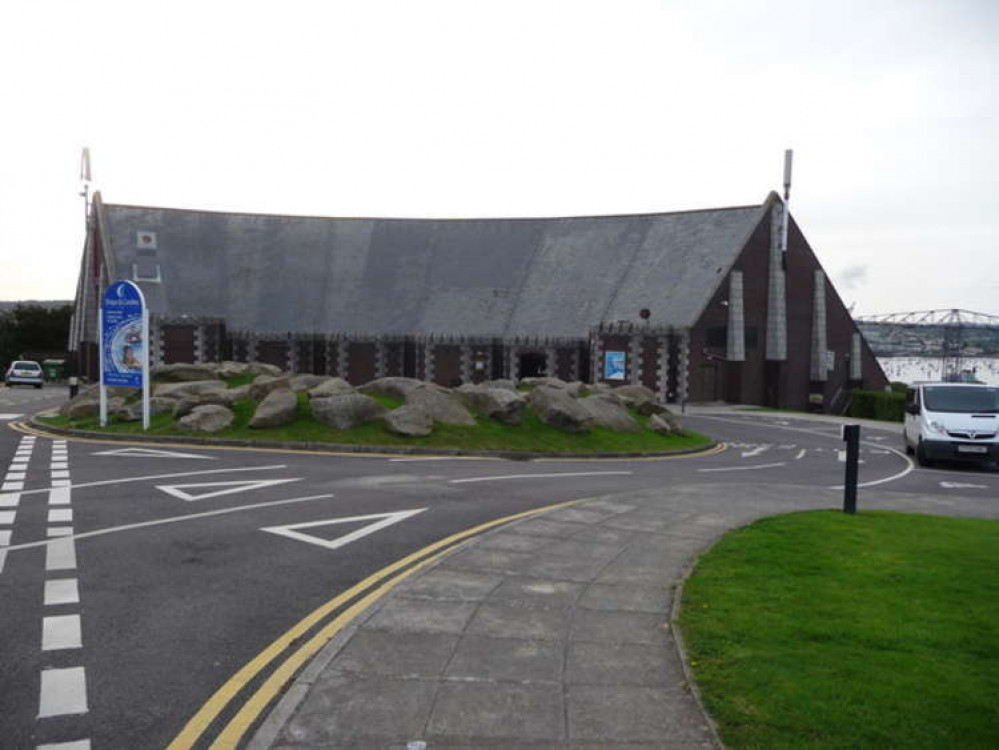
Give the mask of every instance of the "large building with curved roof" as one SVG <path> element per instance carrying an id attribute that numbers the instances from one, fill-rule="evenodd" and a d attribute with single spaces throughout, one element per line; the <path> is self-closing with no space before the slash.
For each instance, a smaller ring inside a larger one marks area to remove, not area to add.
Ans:
<path id="1" fill-rule="evenodd" d="M 810 400 L 832 404 L 852 383 L 880 384 L 885 378 L 793 219 L 786 252 L 779 245 L 783 202 L 773 193 L 760 205 L 654 214 L 549 218 L 463 219 L 330 218 L 234 213 L 108 204 L 97 194 L 92 202 L 78 288 L 71 344 L 86 371 L 95 374 L 96 303 L 107 284 L 118 279 L 133 279 L 143 291 L 154 322 L 153 359 L 159 361 L 257 357 L 297 370 L 320 370 L 356 380 L 385 374 L 407 374 L 449 384 L 481 375 L 513 377 L 546 374 L 590 381 L 604 379 L 608 362 L 623 363 L 623 381 L 647 383 L 665 400 L 731 401 L 801 407 Z"/>

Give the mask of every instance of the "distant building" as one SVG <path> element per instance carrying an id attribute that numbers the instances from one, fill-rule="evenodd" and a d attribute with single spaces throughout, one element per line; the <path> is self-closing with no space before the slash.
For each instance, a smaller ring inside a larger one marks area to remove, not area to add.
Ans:
<path id="1" fill-rule="evenodd" d="M 781 199 L 773 193 L 760 205 L 656 214 L 558 218 L 456 219 L 319 218 L 215 212 L 106 204 L 95 194 L 80 273 L 71 343 L 83 372 L 97 375 L 97 303 L 105 286 L 116 279 L 134 279 L 143 290 L 152 314 L 154 332 L 150 347 L 153 362 L 259 358 L 289 369 L 335 374 L 357 383 L 382 375 L 407 375 L 446 384 L 475 379 L 548 374 L 572 380 L 645 383 L 665 401 L 724 401 L 797 408 L 816 402 L 835 409 L 851 386 L 882 387 L 888 382 L 796 223 L 791 219 L 787 253 L 780 250 Z"/>

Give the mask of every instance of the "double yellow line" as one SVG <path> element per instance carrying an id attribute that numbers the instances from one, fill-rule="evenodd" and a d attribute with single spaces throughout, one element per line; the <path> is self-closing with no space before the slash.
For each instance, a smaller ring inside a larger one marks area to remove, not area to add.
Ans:
<path id="1" fill-rule="evenodd" d="M 304 664 L 359 614 L 407 578 L 454 549 L 470 542 L 472 537 L 492 528 L 520 519 L 570 505 L 576 501 L 569 501 L 524 512 L 491 521 L 442 539 L 385 567 L 319 607 L 278 638 L 243 667 L 212 695 L 168 746 L 166 750 L 186 750 L 193 747 L 234 698 L 270 664 L 287 651 L 302 637 L 332 613 L 355 598 L 360 597 L 298 648 L 291 652 L 239 709 L 210 746 L 213 750 L 236 747 L 253 724 Z"/>

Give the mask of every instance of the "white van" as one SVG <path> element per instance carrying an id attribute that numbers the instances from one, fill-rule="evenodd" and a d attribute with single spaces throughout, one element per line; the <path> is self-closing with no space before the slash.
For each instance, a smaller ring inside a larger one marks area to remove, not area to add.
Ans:
<path id="1" fill-rule="evenodd" d="M 999 461 L 999 387 L 977 384 L 932 382 L 914 384 L 907 389 L 903 434 L 906 452 L 915 455 L 920 466 L 929 466 L 935 460 L 988 462 Z"/>

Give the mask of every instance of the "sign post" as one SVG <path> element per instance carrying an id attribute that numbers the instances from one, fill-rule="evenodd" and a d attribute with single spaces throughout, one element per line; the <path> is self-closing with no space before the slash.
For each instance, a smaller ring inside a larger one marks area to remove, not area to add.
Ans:
<path id="1" fill-rule="evenodd" d="M 843 424 L 841 428 L 841 435 L 846 444 L 844 495 L 844 501 L 843 512 L 849 514 L 856 514 L 859 458 L 860 424 Z"/>
<path id="2" fill-rule="evenodd" d="M 131 281 L 119 281 L 110 285 L 105 291 L 99 313 L 100 351 L 100 423 L 103 428 L 107 423 L 107 386 L 138 388 L 142 389 L 143 418 L 143 430 L 149 430 L 149 337 L 148 312 L 141 289 Z"/>

